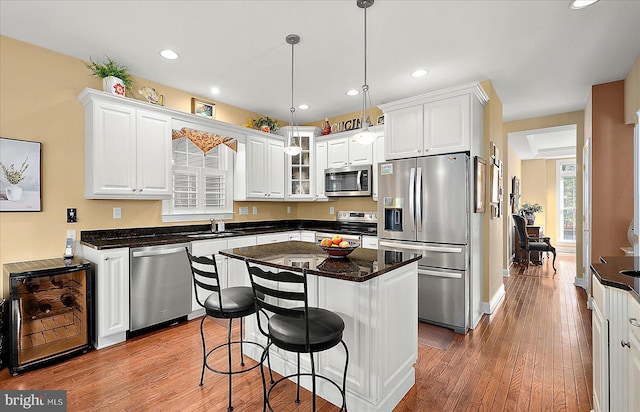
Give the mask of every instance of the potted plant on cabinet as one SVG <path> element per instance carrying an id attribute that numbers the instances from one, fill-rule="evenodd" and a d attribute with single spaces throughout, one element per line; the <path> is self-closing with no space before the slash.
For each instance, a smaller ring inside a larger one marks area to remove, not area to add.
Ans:
<path id="1" fill-rule="evenodd" d="M 532 203 L 526 202 L 521 206 L 520 213 L 527 221 L 527 225 L 533 225 L 535 221 L 535 213 L 540 213 L 543 211 L 542 206 L 537 203 Z"/>
<path id="2" fill-rule="evenodd" d="M 253 121 L 253 127 L 262 131 L 268 133 L 275 131 L 280 127 L 278 121 L 265 116 Z"/>
<path id="3" fill-rule="evenodd" d="M 107 60 L 106 62 L 94 61 L 91 57 L 89 62 L 85 62 L 86 67 L 91 70 L 93 75 L 103 79 L 103 90 L 106 92 L 122 96 L 124 96 L 126 90 L 132 91 L 132 78 L 128 71 L 127 67 L 119 64 L 114 60 L 106 56 Z"/>

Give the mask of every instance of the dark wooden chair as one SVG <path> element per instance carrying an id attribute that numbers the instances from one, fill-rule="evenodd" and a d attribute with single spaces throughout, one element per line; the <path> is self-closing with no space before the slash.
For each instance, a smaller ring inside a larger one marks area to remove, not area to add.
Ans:
<path id="1" fill-rule="evenodd" d="M 552 246 L 548 237 L 543 237 L 541 242 L 539 238 L 532 238 L 527 235 L 526 224 L 525 218 L 514 213 L 512 216 L 514 220 L 516 228 L 516 233 L 518 237 L 520 250 L 525 252 L 527 256 L 527 269 L 530 261 L 530 254 L 532 251 L 545 252 L 551 252 L 553 255 L 553 259 L 552 266 L 555 274 L 556 270 L 555 266 L 556 254 L 556 249 Z"/>

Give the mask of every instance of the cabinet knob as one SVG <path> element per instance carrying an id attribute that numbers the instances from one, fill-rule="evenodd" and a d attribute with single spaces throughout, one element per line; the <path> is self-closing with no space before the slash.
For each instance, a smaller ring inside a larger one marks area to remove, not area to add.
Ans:
<path id="1" fill-rule="evenodd" d="M 105 257 L 104 260 L 107 261 L 109 260 L 109 257 Z"/>
<path id="2" fill-rule="evenodd" d="M 628 320 L 631 325 L 635 327 L 640 327 L 640 321 L 638 319 L 634 318 L 629 318 Z"/>
<path id="3" fill-rule="evenodd" d="M 133 193 L 134 192 L 137 190 L 134 188 L 131 189 Z"/>
<path id="4" fill-rule="evenodd" d="M 139 192 L 141 193 L 143 190 L 144 189 L 140 189 Z"/>
<path id="5" fill-rule="evenodd" d="M 621 343 L 620 341 L 622 347 L 623 347 L 627 346 L 625 347 L 630 348 L 630 342 L 621 341 Z"/>

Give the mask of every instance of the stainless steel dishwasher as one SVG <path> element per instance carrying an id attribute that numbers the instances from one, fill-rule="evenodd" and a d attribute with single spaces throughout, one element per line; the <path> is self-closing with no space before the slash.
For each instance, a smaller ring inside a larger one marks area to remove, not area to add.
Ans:
<path id="1" fill-rule="evenodd" d="M 130 249 L 130 332 L 183 317 L 191 312 L 191 293 L 192 283 L 190 265 L 184 248 L 191 245 L 187 243 L 137 248 Z"/>

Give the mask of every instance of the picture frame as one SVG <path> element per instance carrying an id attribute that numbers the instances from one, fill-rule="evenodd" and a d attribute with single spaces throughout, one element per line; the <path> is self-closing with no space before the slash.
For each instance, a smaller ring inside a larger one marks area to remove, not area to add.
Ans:
<path id="1" fill-rule="evenodd" d="M 41 143 L 0 137 L 0 212 L 38 212 L 42 211 L 41 188 Z"/>
<path id="2" fill-rule="evenodd" d="M 485 201 L 486 197 L 486 161 L 478 156 L 475 156 L 474 163 L 475 189 L 475 213 L 484 213 L 486 209 Z"/>
<path id="3" fill-rule="evenodd" d="M 500 199 L 500 185 L 499 183 L 500 179 L 499 177 L 500 169 L 496 164 L 491 164 L 491 203 L 499 203 Z"/>
<path id="4" fill-rule="evenodd" d="M 197 115 L 207 118 L 211 119 L 215 119 L 215 103 L 201 99 L 197 98 L 191 98 L 191 113 Z"/>

